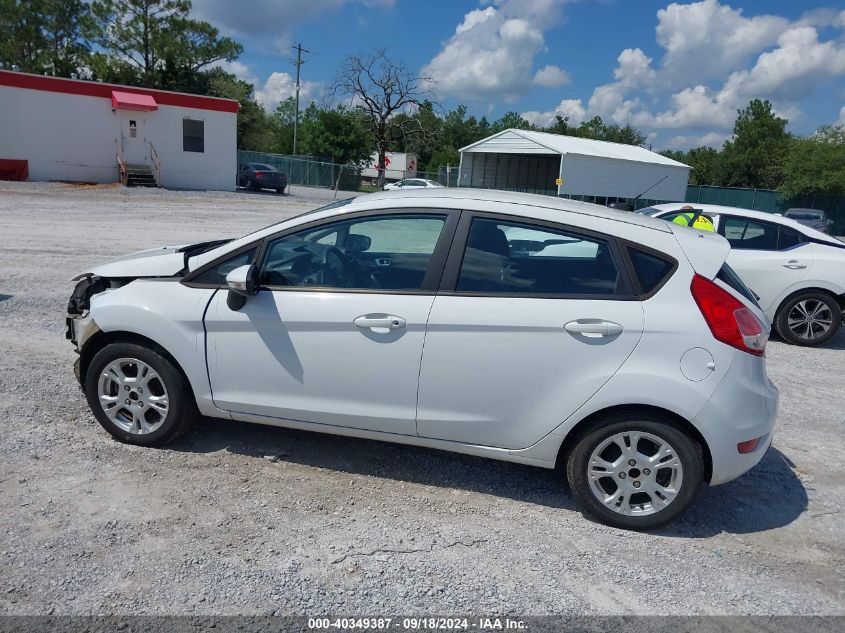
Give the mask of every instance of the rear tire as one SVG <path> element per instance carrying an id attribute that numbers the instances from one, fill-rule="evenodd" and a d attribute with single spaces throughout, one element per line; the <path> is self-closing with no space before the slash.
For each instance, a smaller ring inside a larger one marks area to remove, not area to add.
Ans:
<path id="1" fill-rule="evenodd" d="M 91 361 L 85 379 L 85 391 L 89 406 L 101 426 L 114 437 L 122 442 L 144 446 L 161 446 L 176 439 L 188 431 L 199 415 L 192 391 L 186 379 L 170 360 L 158 352 L 134 343 L 111 343 L 96 353 Z"/>
<path id="2" fill-rule="evenodd" d="M 704 483 L 704 467 L 701 449 L 682 427 L 672 419 L 646 414 L 629 413 L 598 421 L 578 437 L 566 460 L 566 471 L 568 482 L 584 513 L 598 522 L 621 529 L 646 530 L 663 525 L 675 519 L 688 508 Z"/>
<path id="3" fill-rule="evenodd" d="M 276 193 L 280 195 L 284 193 L 284 187 L 279 187 L 281 188 L 276 188 Z"/>
<path id="4" fill-rule="evenodd" d="M 801 346 L 815 346 L 823 344 L 832 338 L 840 328 L 842 317 L 842 311 L 836 299 L 832 296 L 822 292 L 816 292 L 811 291 L 797 294 L 790 298 L 781 305 L 775 317 L 775 328 L 780 337 L 789 343 Z"/>

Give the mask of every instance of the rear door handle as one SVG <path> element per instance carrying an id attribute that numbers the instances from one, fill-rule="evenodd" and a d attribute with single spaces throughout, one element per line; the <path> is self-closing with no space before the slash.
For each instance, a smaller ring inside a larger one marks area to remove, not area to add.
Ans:
<path id="1" fill-rule="evenodd" d="M 610 321 L 595 319 L 579 319 L 565 324 L 563 329 L 572 334 L 579 334 L 591 338 L 616 336 L 622 333 L 624 328 L 620 324 Z"/>
<path id="2" fill-rule="evenodd" d="M 392 330 L 403 328 L 408 324 L 405 319 L 399 316 L 383 314 L 371 314 L 360 316 L 354 319 L 353 324 L 360 328 L 368 328 L 374 331 L 382 333 Z"/>
<path id="3" fill-rule="evenodd" d="M 797 260 L 790 260 L 785 264 L 783 264 L 783 267 L 794 270 L 802 269 L 806 269 L 807 265 L 802 263 Z"/>

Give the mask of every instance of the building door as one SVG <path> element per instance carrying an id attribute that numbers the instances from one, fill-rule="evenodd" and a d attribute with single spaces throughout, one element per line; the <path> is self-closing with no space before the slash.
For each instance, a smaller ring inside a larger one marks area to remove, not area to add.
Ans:
<path id="1" fill-rule="evenodd" d="M 121 126 L 121 137 L 124 159 L 128 165 L 148 165 L 149 143 L 146 136 L 145 113 L 140 111 L 126 110 L 120 110 Z"/>

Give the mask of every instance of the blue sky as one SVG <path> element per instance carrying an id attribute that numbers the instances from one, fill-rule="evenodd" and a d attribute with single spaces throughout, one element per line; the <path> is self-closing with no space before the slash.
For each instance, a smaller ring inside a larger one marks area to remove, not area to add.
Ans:
<path id="1" fill-rule="evenodd" d="M 255 85 L 258 98 L 269 108 L 293 93 L 292 43 L 301 41 L 311 52 L 302 68 L 305 99 L 323 99 L 344 56 L 383 47 L 414 71 L 435 78 L 437 98 L 447 109 L 464 102 L 472 114 L 494 118 L 512 109 L 539 125 L 550 123 L 558 113 L 575 123 L 598 114 L 607 122 L 629 123 L 646 132 L 655 149 L 683 149 L 704 144 L 718 147 L 730 133 L 737 109 L 756 97 L 770 99 L 797 134 L 808 134 L 824 123 L 845 123 L 845 0 L 801 0 L 705 0 L 673 3 L 648 0 L 299 0 L 254 0 L 245 4 L 222 0 L 194 0 L 194 13 L 240 41 L 245 49 L 242 58 L 226 67 Z"/>

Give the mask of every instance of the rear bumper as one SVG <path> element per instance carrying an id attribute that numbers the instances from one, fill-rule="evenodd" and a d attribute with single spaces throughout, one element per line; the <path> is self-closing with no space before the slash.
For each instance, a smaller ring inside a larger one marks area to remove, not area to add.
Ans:
<path id="1" fill-rule="evenodd" d="M 257 185 L 261 187 L 272 188 L 279 188 L 286 187 L 287 183 L 286 179 L 274 178 L 254 178 L 253 180 Z"/>
<path id="2" fill-rule="evenodd" d="M 779 396 L 777 389 L 767 376 L 764 359 L 737 351 L 730 369 L 703 408 L 693 421 L 708 443 L 712 459 L 712 474 L 710 485 L 716 485 L 733 480 L 748 471 L 760 461 L 771 444 Z M 740 453 L 737 444 L 757 438 L 761 438 L 755 449 L 748 453 Z"/>

